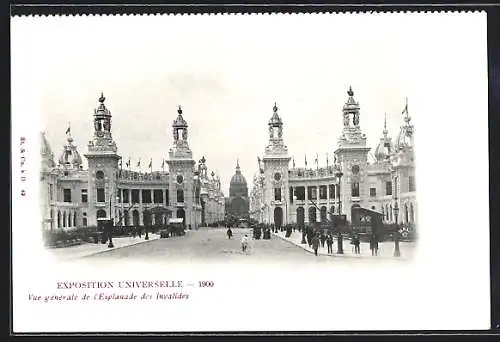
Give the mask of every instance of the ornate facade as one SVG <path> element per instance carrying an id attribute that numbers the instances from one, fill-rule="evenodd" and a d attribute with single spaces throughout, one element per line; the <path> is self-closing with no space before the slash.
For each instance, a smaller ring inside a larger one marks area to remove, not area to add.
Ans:
<path id="1" fill-rule="evenodd" d="M 173 145 L 169 152 L 168 171 L 164 170 L 165 166 L 164 161 L 161 171 L 152 171 L 147 173 L 130 171 L 130 159 L 126 164 L 127 169 L 123 169 L 122 158 L 118 153 L 118 148 L 112 137 L 111 122 L 111 113 L 105 105 L 105 97 L 101 95 L 98 106 L 94 111 L 93 121 L 94 125 L 92 140 L 88 144 L 88 149 L 84 156 L 88 161 L 88 170 L 82 168 L 82 159 L 72 138 L 70 128 L 66 132 L 68 140 L 56 165 L 54 155 L 44 133 L 41 134 L 41 192 L 43 207 L 43 225 L 45 229 L 64 229 L 97 225 L 97 218 L 103 217 L 114 218 L 116 225 L 133 225 L 138 226 L 161 223 L 166 223 L 168 218 L 182 218 L 186 226 L 196 227 L 200 225 L 213 223 L 224 219 L 224 196 L 221 190 L 220 178 L 212 172 L 209 177 L 204 156 L 196 165 L 188 141 L 188 126 L 179 107 L 177 117 L 173 123 Z"/>
<path id="2" fill-rule="evenodd" d="M 406 105 L 404 112 L 404 121 L 394 144 L 388 134 L 385 123 L 383 132 L 374 154 L 375 162 L 369 162 L 368 155 L 371 149 L 367 145 L 367 140 L 360 127 L 360 105 L 354 98 L 354 93 L 350 87 L 348 94 L 348 98 L 343 107 L 343 128 L 337 143 L 337 148 L 334 152 L 334 163 L 325 167 L 319 167 L 316 156 L 316 168 L 290 168 L 290 157 L 283 139 L 283 123 L 278 114 L 278 109 L 275 103 L 272 116 L 268 124 L 269 132 L 269 142 L 265 150 L 263 158 L 258 158 L 259 170 L 254 177 L 252 190 L 250 196 L 250 211 L 253 218 L 261 222 L 279 225 L 296 224 L 300 225 L 329 220 L 329 214 L 345 214 L 350 222 L 352 208 L 361 207 L 377 211 L 383 214 L 385 223 L 417 224 L 417 205 L 415 189 L 413 127 Z"/>

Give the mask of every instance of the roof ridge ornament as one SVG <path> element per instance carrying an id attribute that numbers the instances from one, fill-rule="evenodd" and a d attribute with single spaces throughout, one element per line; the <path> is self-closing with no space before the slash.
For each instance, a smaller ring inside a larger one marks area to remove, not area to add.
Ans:
<path id="1" fill-rule="evenodd" d="M 348 96 L 352 97 L 354 94 L 353 89 L 352 91 L 352 86 L 349 86 L 349 88 L 348 93 L 347 91 Z"/>
<path id="2" fill-rule="evenodd" d="M 177 111 L 179 115 L 182 115 L 183 111 L 181 105 L 178 105 L 178 110 Z"/>
<path id="3" fill-rule="evenodd" d="M 102 91 L 101 94 L 98 100 L 99 102 L 103 104 L 106 98 L 104 96 Z"/>

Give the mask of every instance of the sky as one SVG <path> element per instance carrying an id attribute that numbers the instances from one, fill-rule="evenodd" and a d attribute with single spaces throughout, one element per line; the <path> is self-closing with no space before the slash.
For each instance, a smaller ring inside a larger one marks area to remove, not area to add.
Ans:
<path id="1" fill-rule="evenodd" d="M 143 171 L 147 171 L 147 164 L 152 158 L 153 168 L 159 169 L 172 144 L 172 122 L 176 118 L 178 105 L 182 105 L 184 116 L 189 125 L 189 143 L 196 160 L 206 157 L 208 169 L 220 175 L 224 193 L 228 193 L 230 179 L 234 173 L 237 159 L 250 187 L 258 166 L 257 157 L 262 157 L 268 141 L 267 125 L 275 101 L 284 124 L 284 141 L 298 168 L 304 165 L 305 155 L 311 167 L 317 153 L 321 164 L 325 165 L 327 153 L 331 163 L 342 128 L 342 107 L 347 99 L 347 91 L 350 85 L 360 106 L 360 125 L 368 140 L 368 145 L 374 150 L 382 134 L 385 112 L 389 134 L 395 139 L 403 120 L 401 114 L 408 96 L 409 112 L 416 127 L 416 142 L 419 130 L 418 121 L 439 98 L 443 88 L 465 90 L 459 79 L 483 77 L 459 68 L 464 64 L 484 59 L 483 44 L 471 30 L 481 30 L 481 26 L 468 26 L 461 15 L 389 14 L 264 15 L 188 16 L 42 17 L 14 29 L 19 38 L 16 44 L 28 57 L 24 57 L 38 73 L 32 80 L 39 93 L 40 131 L 44 129 L 57 159 L 66 140 L 65 131 L 70 121 L 73 139 L 82 155 L 87 149 L 87 143 L 92 137 L 92 117 L 101 92 L 105 94 L 107 107 L 112 112 L 112 133 L 120 154 L 135 165 L 140 157 Z M 476 45 L 479 53 L 473 54 Z"/>

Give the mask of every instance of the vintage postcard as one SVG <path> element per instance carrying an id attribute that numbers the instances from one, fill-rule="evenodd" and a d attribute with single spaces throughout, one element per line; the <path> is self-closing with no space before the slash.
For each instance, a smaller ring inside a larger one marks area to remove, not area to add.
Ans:
<path id="1" fill-rule="evenodd" d="M 12 17 L 11 24 L 12 106 L 12 198 L 13 328 L 15 333 L 128 332 L 254 332 L 485 329 L 490 325 L 489 275 L 488 123 L 486 14 L 481 12 L 231 15 L 81 16 Z"/>

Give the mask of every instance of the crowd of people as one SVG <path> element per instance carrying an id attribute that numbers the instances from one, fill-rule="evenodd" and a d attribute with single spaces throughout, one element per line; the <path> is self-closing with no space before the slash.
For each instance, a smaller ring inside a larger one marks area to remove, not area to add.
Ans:
<path id="1" fill-rule="evenodd" d="M 344 235 L 339 231 L 334 232 L 332 229 L 315 229 L 311 227 L 299 228 L 289 225 L 278 228 L 274 225 L 258 224 L 253 227 L 253 239 L 258 240 L 263 236 L 263 239 L 270 239 L 271 232 L 276 233 L 280 232 L 285 232 L 285 237 L 290 237 L 297 229 L 302 235 L 302 243 L 306 244 L 313 250 L 315 255 L 318 255 L 319 247 L 327 248 L 327 254 L 334 254 L 334 243 L 337 242 L 337 254 L 344 254 L 343 245 Z M 350 232 L 350 244 L 352 247 L 352 254 L 361 254 L 361 241 L 360 234 L 356 232 Z M 379 249 L 379 237 L 375 234 L 369 234 L 369 246 L 372 256 L 377 256 Z M 246 234 L 242 237 L 241 246 L 243 252 L 248 251 L 248 244 L 249 238 Z M 233 239 L 233 234 L 231 227 L 228 227 L 227 232 L 228 239 Z M 396 251 L 399 257 L 399 240 L 396 235 L 395 239 L 397 247 Z"/>

